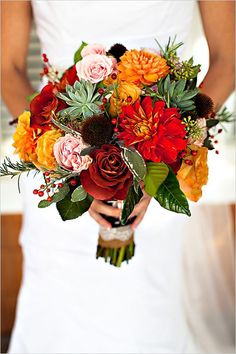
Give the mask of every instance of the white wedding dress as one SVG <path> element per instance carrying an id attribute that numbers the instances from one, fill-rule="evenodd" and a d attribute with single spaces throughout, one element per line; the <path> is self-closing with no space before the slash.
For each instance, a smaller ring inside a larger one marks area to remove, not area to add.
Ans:
<path id="1" fill-rule="evenodd" d="M 189 337 L 183 314 L 180 295 L 182 247 L 186 216 L 168 212 L 160 207 L 156 201 L 152 201 L 143 221 L 135 232 L 136 254 L 129 264 L 122 264 L 121 268 L 116 268 L 105 263 L 103 259 L 95 260 L 98 234 L 98 226 L 88 213 L 77 220 L 62 222 L 54 206 L 44 209 L 37 209 L 38 198 L 31 191 L 42 183 L 38 178 L 29 177 L 25 177 L 23 184 L 24 200 L 24 223 L 20 238 L 24 256 L 24 274 L 18 301 L 16 320 L 10 346 L 10 353 L 183 353 L 188 351 Z M 155 37 L 164 45 L 170 36 L 177 34 L 178 40 L 186 42 L 193 14 L 194 1 L 36 1 L 32 2 L 35 21 L 43 52 L 47 53 L 51 63 L 61 70 L 72 64 L 73 54 L 83 40 L 89 43 L 103 43 L 108 47 L 117 42 L 125 45 L 129 48 L 156 47 Z"/>

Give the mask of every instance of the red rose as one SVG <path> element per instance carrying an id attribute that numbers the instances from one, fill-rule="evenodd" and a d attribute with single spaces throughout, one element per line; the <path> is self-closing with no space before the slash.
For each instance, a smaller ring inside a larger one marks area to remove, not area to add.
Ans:
<path id="1" fill-rule="evenodd" d="M 31 125 L 34 129 L 35 128 L 41 127 L 50 123 L 51 119 L 51 113 L 52 111 L 56 112 L 62 109 L 67 107 L 66 103 L 63 101 L 58 99 L 55 94 L 56 94 L 57 90 L 53 84 L 49 82 L 42 90 L 31 102 L 30 104 L 31 118 Z"/>
<path id="2" fill-rule="evenodd" d="M 124 200 L 126 197 L 129 188 L 132 182 L 132 175 L 128 168 L 124 162 L 121 156 L 121 150 L 117 147 L 113 145 L 108 144 L 104 144 L 101 148 L 92 150 L 90 155 L 93 159 L 93 163 L 89 166 L 88 170 L 82 171 L 80 175 L 82 185 L 87 192 L 92 196 L 97 199 L 102 200 Z"/>
<path id="3" fill-rule="evenodd" d="M 77 75 L 76 67 L 74 64 L 72 67 L 67 70 L 66 70 L 61 79 L 59 84 L 57 84 L 58 91 L 65 91 L 66 85 L 68 84 L 72 86 L 73 86 L 76 80 L 78 81 L 79 79 Z"/>

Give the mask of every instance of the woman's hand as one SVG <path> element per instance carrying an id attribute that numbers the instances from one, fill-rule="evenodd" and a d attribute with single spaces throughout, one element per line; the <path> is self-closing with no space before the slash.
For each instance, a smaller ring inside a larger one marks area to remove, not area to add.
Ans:
<path id="1" fill-rule="evenodd" d="M 103 218 L 101 214 L 119 219 L 121 215 L 121 209 L 110 206 L 101 201 L 94 199 L 90 207 L 89 212 L 90 216 L 99 224 L 104 227 L 110 229 L 112 226 L 107 220 Z"/>
<path id="2" fill-rule="evenodd" d="M 121 216 L 121 209 L 119 208 L 113 207 L 108 205 L 101 201 L 95 199 L 92 203 L 90 207 L 89 212 L 90 216 L 99 224 L 104 227 L 109 229 L 113 226 L 104 218 L 103 218 L 101 214 L 102 214 L 119 219 Z M 137 217 L 135 219 L 131 226 L 134 229 L 139 225 L 143 218 L 145 214 L 151 199 L 150 195 L 149 197 L 145 192 L 143 192 L 144 194 L 140 201 L 136 205 L 133 211 L 129 217 L 129 219 L 130 219 L 135 216 Z"/>
<path id="3" fill-rule="evenodd" d="M 151 200 L 151 198 L 148 194 L 143 191 L 143 196 L 140 200 L 139 203 L 137 203 L 134 209 L 129 217 L 129 219 L 136 216 L 135 220 L 134 221 L 131 226 L 133 230 L 140 224 L 144 217 L 148 207 Z"/>

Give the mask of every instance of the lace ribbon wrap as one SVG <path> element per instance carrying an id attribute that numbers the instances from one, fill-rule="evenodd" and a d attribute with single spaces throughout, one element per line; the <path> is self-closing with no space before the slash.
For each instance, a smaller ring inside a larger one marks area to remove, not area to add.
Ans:
<path id="1" fill-rule="evenodd" d="M 109 230 L 103 227 L 100 228 L 98 244 L 103 247 L 116 248 L 118 248 L 129 245 L 133 240 L 133 231 L 130 226 L 131 225 L 127 225 L 125 226 L 121 226 L 116 228 L 112 228 Z"/>

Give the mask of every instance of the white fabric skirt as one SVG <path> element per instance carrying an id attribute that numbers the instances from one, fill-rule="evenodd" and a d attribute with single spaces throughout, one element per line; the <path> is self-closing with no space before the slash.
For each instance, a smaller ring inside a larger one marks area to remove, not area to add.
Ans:
<path id="1" fill-rule="evenodd" d="M 135 232 L 136 253 L 129 264 L 124 263 L 118 268 L 95 258 L 98 234 L 98 226 L 87 213 L 77 220 L 62 222 L 54 206 L 44 209 L 37 209 L 37 197 L 32 196 L 32 187 L 36 188 L 39 181 L 28 179 L 25 184 L 26 215 L 21 236 L 24 258 L 23 280 L 18 302 L 16 321 L 11 342 L 10 353 L 177 353 L 184 353 L 188 346 L 188 336 L 180 299 L 182 248 L 186 216 L 171 213 L 159 207 L 158 203 L 153 199 L 142 223 Z"/>

